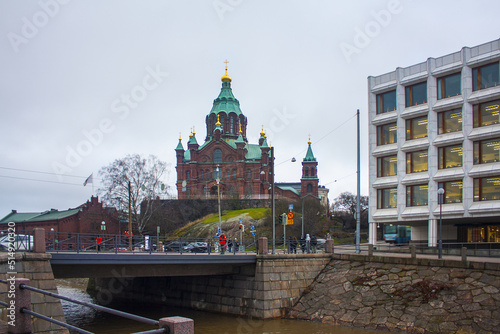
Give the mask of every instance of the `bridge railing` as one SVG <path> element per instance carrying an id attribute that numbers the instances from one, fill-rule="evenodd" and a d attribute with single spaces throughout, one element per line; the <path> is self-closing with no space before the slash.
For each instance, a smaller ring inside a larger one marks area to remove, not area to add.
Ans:
<path id="1" fill-rule="evenodd" d="M 0 251 L 8 252 L 23 251 L 32 251 L 34 243 L 33 231 L 21 232 L 15 230 L 15 226 L 11 229 L 10 227 L 7 231 L 2 231 L 0 235 Z"/>
<path id="2" fill-rule="evenodd" d="M 194 334 L 194 322 L 192 319 L 180 317 L 172 317 L 162 318 L 158 320 L 151 319 L 125 312 L 94 304 L 77 300 L 54 293 L 39 289 L 29 286 L 29 279 L 23 278 L 15 278 L 6 280 L 0 280 L 0 283 L 7 284 L 8 296 L 7 302 L 0 301 L 0 306 L 6 307 L 9 329 L 8 333 L 32 333 L 33 329 L 31 317 L 38 318 L 68 329 L 74 332 L 89 334 L 93 334 L 92 332 L 73 326 L 38 313 L 31 310 L 31 292 L 38 293 L 62 300 L 92 308 L 97 310 L 160 328 L 133 334 L 141 334 L 165 333 L 174 334 Z"/>

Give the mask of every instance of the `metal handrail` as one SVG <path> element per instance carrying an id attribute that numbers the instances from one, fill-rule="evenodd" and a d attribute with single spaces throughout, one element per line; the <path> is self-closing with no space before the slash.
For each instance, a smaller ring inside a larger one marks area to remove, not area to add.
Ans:
<path id="1" fill-rule="evenodd" d="M 97 310 L 126 318 L 148 324 L 149 325 L 158 326 L 160 321 L 151 319 L 121 311 L 116 310 L 106 307 L 94 304 L 76 300 L 57 294 L 46 291 L 28 286 L 24 284 L 20 284 L 19 287 L 22 289 L 26 289 L 28 290 L 64 300 L 77 304 L 93 308 Z"/>
<path id="2" fill-rule="evenodd" d="M 155 326 L 160 326 L 160 321 L 144 317 L 121 311 L 98 305 L 77 300 L 54 293 L 32 287 L 23 283 L 19 284 L 19 288 L 27 290 L 63 300 L 92 308 L 99 311 L 104 312 L 150 325 Z M 46 316 L 32 311 L 22 306 L 19 311 L 41 319 L 80 333 L 89 334 L 93 334 L 93 333 Z M 167 327 L 142 332 L 134 334 L 145 333 L 143 334 L 169 333 L 169 328 Z M 0 306 L 6 307 L 10 304 L 0 301 Z M 9 284 L 7 280 L 0 280 L 0 283 Z"/>
<path id="3" fill-rule="evenodd" d="M 20 312 L 28 314 L 41 319 L 44 320 L 48 321 L 57 325 L 70 329 L 79 333 L 88 334 L 93 334 L 95 333 L 91 332 L 85 330 L 68 324 L 54 319 L 40 314 L 27 309 L 23 307 Z"/>

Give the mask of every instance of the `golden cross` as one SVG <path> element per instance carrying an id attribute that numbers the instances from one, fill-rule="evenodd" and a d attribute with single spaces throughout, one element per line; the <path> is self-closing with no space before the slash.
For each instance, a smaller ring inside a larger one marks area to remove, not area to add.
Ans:
<path id="1" fill-rule="evenodd" d="M 224 61 L 225 65 L 225 69 L 227 72 L 227 66 L 228 62 L 227 59 Z"/>

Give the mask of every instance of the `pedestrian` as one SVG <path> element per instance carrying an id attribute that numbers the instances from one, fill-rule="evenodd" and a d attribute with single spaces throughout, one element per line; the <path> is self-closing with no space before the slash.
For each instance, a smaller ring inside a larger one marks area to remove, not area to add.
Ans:
<path id="1" fill-rule="evenodd" d="M 239 250 L 239 243 L 237 238 L 235 238 L 234 243 L 234 253 L 238 252 Z"/>
<path id="2" fill-rule="evenodd" d="M 326 240 L 331 240 L 331 237 L 330 233 L 327 233 L 326 236 Z"/>
<path id="3" fill-rule="evenodd" d="M 311 245 L 312 253 L 316 253 L 317 243 L 317 239 L 315 235 L 316 234 L 312 234 L 311 239 Z"/>
<path id="4" fill-rule="evenodd" d="M 290 237 L 291 253 L 293 254 L 297 254 L 297 242 L 298 244 L 296 237 Z"/>
<path id="5" fill-rule="evenodd" d="M 311 238 L 309 234 L 306 234 L 306 239 L 305 237 L 306 245 L 306 249 L 307 253 L 310 253 L 311 251 Z"/>
<path id="6" fill-rule="evenodd" d="M 232 250 L 233 243 L 231 238 L 230 240 L 229 238 L 228 244 L 227 242 L 228 252 L 231 252 Z"/>
<path id="7" fill-rule="evenodd" d="M 301 236 L 300 241 L 299 241 L 302 252 L 302 254 L 304 254 L 306 250 L 306 242 L 303 236 Z"/>
<path id="8" fill-rule="evenodd" d="M 226 246 L 226 242 L 227 238 L 224 233 L 221 233 L 220 237 L 219 235 L 219 239 L 220 251 L 222 255 L 225 253 Z"/>

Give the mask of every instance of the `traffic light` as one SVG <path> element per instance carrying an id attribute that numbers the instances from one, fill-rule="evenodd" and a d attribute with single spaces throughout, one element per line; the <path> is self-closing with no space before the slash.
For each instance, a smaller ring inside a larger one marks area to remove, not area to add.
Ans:
<path id="1" fill-rule="evenodd" d="M 279 216 L 279 224 L 282 225 L 283 223 L 283 216 L 281 213 Z"/>
<path id="2" fill-rule="evenodd" d="M 239 224 L 239 231 L 240 229 L 243 233 L 245 229 L 245 227 L 243 224 Z"/>

